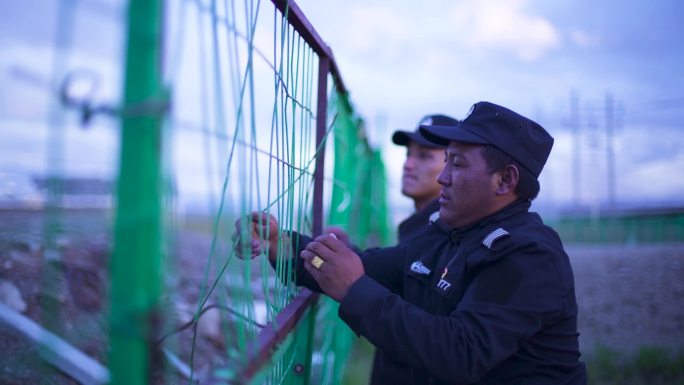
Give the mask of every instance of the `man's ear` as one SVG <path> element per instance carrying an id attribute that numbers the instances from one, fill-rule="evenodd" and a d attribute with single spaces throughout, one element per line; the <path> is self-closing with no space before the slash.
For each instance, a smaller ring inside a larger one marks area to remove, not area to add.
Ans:
<path id="1" fill-rule="evenodd" d="M 512 164 L 508 164 L 500 173 L 500 178 L 498 186 L 496 191 L 497 195 L 505 195 L 510 193 L 514 193 L 520 179 L 519 171 L 517 167 Z"/>

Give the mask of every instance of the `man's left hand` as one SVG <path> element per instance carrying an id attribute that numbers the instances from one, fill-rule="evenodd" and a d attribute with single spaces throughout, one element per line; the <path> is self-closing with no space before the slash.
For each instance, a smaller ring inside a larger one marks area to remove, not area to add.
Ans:
<path id="1" fill-rule="evenodd" d="M 344 298 L 350 286 L 366 273 L 365 272 L 360 257 L 356 254 L 341 241 L 331 234 L 326 234 L 318 237 L 313 241 L 307 245 L 300 255 L 305 262 L 305 267 L 326 294 L 335 300 L 339 302 Z M 312 260 L 316 257 L 321 258 L 324 262 L 317 267 L 312 264 Z"/>

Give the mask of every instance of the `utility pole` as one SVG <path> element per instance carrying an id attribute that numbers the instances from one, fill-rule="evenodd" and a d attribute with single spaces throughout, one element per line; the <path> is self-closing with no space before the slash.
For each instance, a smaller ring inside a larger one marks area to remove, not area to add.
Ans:
<path id="1" fill-rule="evenodd" d="M 569 122 L 572 134 L 572 198 L 575 209 L 579 208 L 581 199 L 581 153 L 580 149 L 581 143 L 579 117 L 579 96 L 577 90 L 572 90 L 570 94 L 570 122 Z"/>
<path id="2" fill-rule="evenodd" d="M 611 93 L 607 92 L 605 97 L 606 137 L 606 155 L 607 173 L 608 201 L 609 207 L 614 207 L 615 203 L 616 186 L 615 173 L 615 158 L 613 142 L 614 138 L 615 119 L 614 110 L 614 100 Z"/>

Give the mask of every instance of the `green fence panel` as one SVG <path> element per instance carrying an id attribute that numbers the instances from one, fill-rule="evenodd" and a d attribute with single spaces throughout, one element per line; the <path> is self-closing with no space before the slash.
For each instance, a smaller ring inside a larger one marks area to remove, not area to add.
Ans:
<path id="1" fill-rule="evenodd" d="M 563 240 L 568 243 L 624 243 L 631 244 L 677 242 L 684 242 L 684 209 L 673 208 L 661 210 L 649 210 L 615 211 L 600 213 L 593 215 L 574 215 L 548 222 L 556 229 Z"/>
<path id="2" fill-rule="evenodd" d="M 88 34 L 99 35 L 97 27 L 108 24 L 114 32 L 109 37 L 126 48 L 123 54 L 115 43 L 111 60 L 91 60 L 101 51 L 71 52 L 69 44 L 56 43 L 55 85 L 69 83 L 87 71 L 124 85 L 121 102 L 93 93 L 78 101 L 54 93 L 52 85 L 45 93 L 55 107 L 48 118 L 32 125 L 46 135 L 33 137 L 36 148 L 48 142 L 47 175 L 24 175 L 39 192 L 23 206 L 0 210 L 0 290 L 20 294 L 12 308 L 0 307 L 0 338 L 8 343 L 0 357 L 8 370 L 0 376 L 10 382 L 70 384 L 75 380 L 96 383 L 139 384 L 237 383 L 254 384 L 340 384 L 355 336 L 337 317 L 337 304 L 321 296 L 319 300 L 293 283 L 291 265 L 281 258 L 274 269 L 262 254 L 253 260 L 237 259 L 234 222 L 246 214 L 256 210 L 276 216 L 283 228 L 312 234 L 315 221 L 344 226 L 360 247 L 378 246 L 390 240 L 383 165 L 380 154 L 367 143 L 363 121 L 352 107 L 331 53 L 294 3 L 286 2 L 185 1 L 173 2 L 132 0 L 127 6 L 95 7 L 80 1 L 61 1 L 57 18 L 66 35 L 84 34 L 76 25 L 87 20 Z M 322 176 L 323 188 L 332 198 L 323 214 L 313 212 L 316 165 L 327 145 L 334 150 L 326 154 L 330 172 Z M 5 329 L 9 321 L 51 330 L 50 344 L 33 339 L 28 344 L 12 329 Z M 111 151 L 112 168 L 81 176 L 95 153 Z M 55 351 L 73 348 L 79 358 L 76 365 Z M 323 85 L 317 72 L 325 55 L 330 66 Z M 282 238 L 278 248 L 285 258 L 291 246 Z M 88 136 L 97 138 L 88 146 L 73 144 Z M 328 107 L 322 125 L 317 106 Z M 317 143 L 317 126 L 323 127 L 322 143 Z M 280 334 L 266 345 L 268 333 Z M 84 207 L 96 197 L 97 207 Z"/>

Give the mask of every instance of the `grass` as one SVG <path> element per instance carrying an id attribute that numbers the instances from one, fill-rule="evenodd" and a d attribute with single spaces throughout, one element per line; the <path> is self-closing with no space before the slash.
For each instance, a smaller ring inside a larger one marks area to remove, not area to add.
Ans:
<path id="1" fill-rule="evenodd" d="M 356 338 L 353 343 L 348 361 L 345 367 L 342 383 L 344 385 L 364 385 L 369 383 L 375 349 L 365 338 Z"/>
<path id="2" fill-rule="evenodd" d="M 677 353 L 672 353 L 663 348 L 648 346 L 643 347 L 633 354 L 624 354 L 605 346 L 598 346 L 589 358 L 584 360 L 587 365 L 589 380 L 588 385 L 684 385 L 684 349 Z M 372 363 L 374 348 L 364 339 L 357 339 L 354 343 L 343 381 L 343 385 L 355 385 L 368 383 Z"/>
<path id="3" fill-rule="evenodd" d="M 672 353 L 663 348 L 647 346 L 641 348 L 634 354 L 622 354 L 605 346 L 598 346 L 591 357 L 585 360 L 588 371 L 590 385 L 684 385 L 684 349 L 677 353 Z"/>

